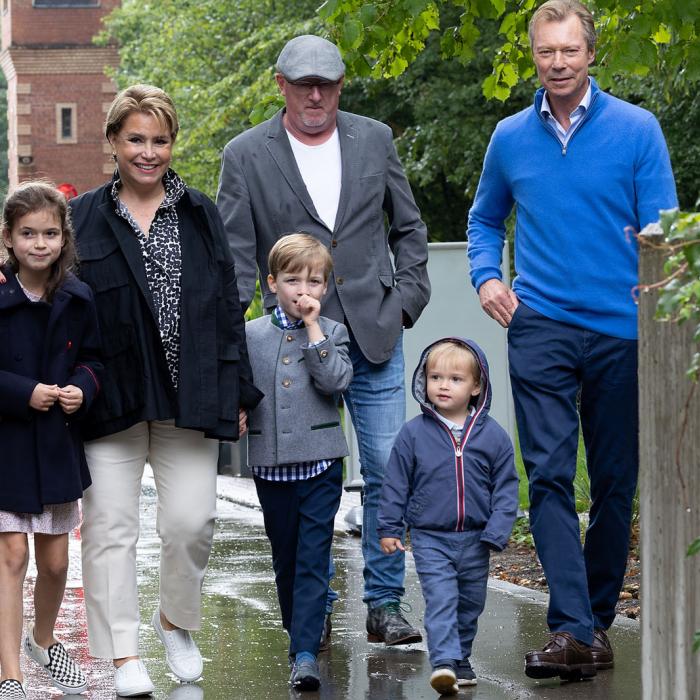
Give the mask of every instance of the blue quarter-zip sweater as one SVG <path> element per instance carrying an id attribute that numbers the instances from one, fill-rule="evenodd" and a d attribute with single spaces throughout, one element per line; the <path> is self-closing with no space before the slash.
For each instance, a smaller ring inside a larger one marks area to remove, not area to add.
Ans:
<path id="1" fill-rule="evenodd" d="M 534 105 L 498 123 L 489 145 L 475 201 L 469 213 L 468 234 L 472 284 L 478 290 L 487 279 L 501 278 L 500 265 L 505 232 L 504 221 L 516 205 L 515 264 L 517 274 L 512 287 L 521 301 L 549 318 L 614 337 L 630 339 L 637 338 L 637 309 L 631 292 L 637 283 L 638 248 L 634 233 L 659 218 L 659 210 L 677 207 L 676 191 L 667 148 L 659 125 L 652 113 L 602 92 L 591 78 L 592 102 L 565 148 L 540 113 L 544 89 L 537 90 Z"/>
<path id="2" fill-rule="evenodd" d="M 503 428 L 488 414 L 491 398 L 488 364 L 482 350 L 472 341 L 459 338 L 443 338 L 428 346 L 423 352 L 413 378 L 413 395 L 422 407 L 422 414 L 405 423 L 396 439 L 386 467 L 378 512 L 378 537 L 402 537 L 404 524 L 421 530 L 460 531 L 471 529 L 482 529 L 481 541 L 495 549 L 502 550 L 507 543 L 516 516 L 518 501 L 518 479 L 515 469 L 512 443 Z M 477 356 L 481 371 L 481 389 L 474 412 L 467 418 L 459 445 L 447 425 L 440 421 L 426 397 L 425 362 L 431 347 L 446 340 L 463 343 Z"/>

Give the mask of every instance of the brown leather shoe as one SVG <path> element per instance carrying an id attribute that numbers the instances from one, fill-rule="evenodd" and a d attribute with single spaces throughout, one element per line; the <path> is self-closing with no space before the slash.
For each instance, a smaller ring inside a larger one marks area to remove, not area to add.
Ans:
<path id="1" fill-rule="evenodd" d="M 591 649 L 592 654 L 596 670 L 598 671 L 613 668 L 614 664 L 614 657 L 612 648 L 605 630 L 598 628 L 594 630 L 594 637 Z"/>
<path id="2" fill-rule="evenodd" d="M 528 652 L 525 657 L 525 672 L 528 677 L 538 679 L 558 676 L 565 680 L 578 680 L 594 677 L 597 673 L 590 647 L 579 642 L 568 632 L 552 632 L 549 640 L 542 650 Z"/>

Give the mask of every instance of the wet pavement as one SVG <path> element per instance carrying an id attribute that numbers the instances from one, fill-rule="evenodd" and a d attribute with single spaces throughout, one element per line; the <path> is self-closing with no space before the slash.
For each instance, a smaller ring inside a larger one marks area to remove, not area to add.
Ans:
<path id="1" fill-rule="evenodd" d="M 228 479 L 230 500 L 219 500 L 219 519 L 209 571 L 204 586 L 204 626 L 195 636 L 205 659 L 204 676 L 198 684 L 180 685 L 168 670 L 161 645 L 148 622 L 158 600 L 158 543 L 154 525 L 155 494 L 151 481 L 144 480 L 142 507 L 144 517 L 139 549 L 139 567 L 142 620 L 142 655 L 156 686 L 155 699 L 164 700 L 276 700 L 292 698 L 310 700 L 418 700 L 438 698 L 428 683 L 430 668 L 425 644 L 394 648 L 367 643 L 364 631 L 364 607 L 362 603 L 362 561 L 359 538 L 337 532 L 333 546 L 337 570 L 334 585 L 341 597 L 334 613 L 331 649 L 320 656 L 322 683 L 320 692 L 299 694 L 288 689 L 287 640 L 279 619 L 267 539 L 262 528 L 262 515 L 258 509 L 240 504 L 251 502 L 251 484 L 224 477 Z M 639 623 L 624 619 L 609 631 L 616 653 L 616 668 L 584 683 L 561 683 L 556 679 L 539 682 L 526 678 L 522 670 L 525 651 L 542 646 L 546 637 L 544 595 L 492 580 L 486 609 L 480 620 L 472 661 L 479 683 L 474 689 L 460 689 L 459 700 L 579 699 L 636 700 L 641 697 Z M 72 541 L 68 590 L 58 625 L 58 633 L 89 675 L 88 698 L 114 700 L 111 663 L 88 657 L 79 563 L 79 541 Z M 47 683 L 44 673 L 24 657 L 23 665 L 30 688 L 30 699 L 64 697 Z M 408 619 L 422 625 L 423 604 L 411 556 L 407 557 L 406 602 L 413 607 Z M 30 571 L 27 582 L 27 609 L 34 578 Z"/>

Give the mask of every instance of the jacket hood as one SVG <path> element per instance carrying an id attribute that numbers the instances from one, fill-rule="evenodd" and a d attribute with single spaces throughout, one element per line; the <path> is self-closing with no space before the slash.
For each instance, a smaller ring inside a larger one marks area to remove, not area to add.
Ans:
<path id="1" fill-rule="evenodd" d="M 422 412 L 433 415 L 437 412 L 428 401 L 426 393 L 426 376 L 425 367 L 428 354 L 434 346 L 447 341 L 462 344 L 473 353 L 479 363 L 481 374 L 481 390 L 479 395 L 473 399 L 470 404 L 478 414 L 488 414 L 491 402 L 491 389 L 488 363 L 485 355 L 477 343 L 469 339 L 451 336 L 438 339 L 425 348 L 422 353 L 417 367 L 414 373 L 412 383 L 412 394 L 421 406 Z"/>

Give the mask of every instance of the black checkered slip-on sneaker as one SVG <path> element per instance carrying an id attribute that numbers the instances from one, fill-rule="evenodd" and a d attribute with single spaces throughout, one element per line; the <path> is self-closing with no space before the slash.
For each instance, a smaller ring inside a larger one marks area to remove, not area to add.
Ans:
<path id="1" fill-rule="evenodd" d="M 22 683 L 14 679 L 6 679 L 0 683 L 0 699 L 4 700 L 8 699 L 27 699 L 26 691 Z"/>
<path id="2" fill-rule="evenodd" d="M 70 695 L 84 693 L 87 689 L 87 680 L 81 669 L 73 660 L 60 642 L 56 642 L 47 649 L 39 646 L 35 641 L 33 635 L 33 625 L 29 626 L 24 642 L 24 648 L 28 656 L 42 666 L 48 671 L 55 686 L 64 693 Z"/>

